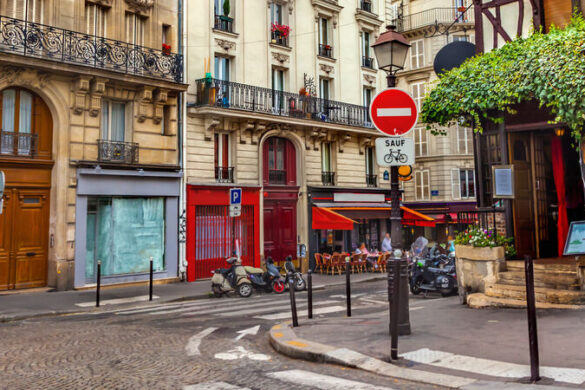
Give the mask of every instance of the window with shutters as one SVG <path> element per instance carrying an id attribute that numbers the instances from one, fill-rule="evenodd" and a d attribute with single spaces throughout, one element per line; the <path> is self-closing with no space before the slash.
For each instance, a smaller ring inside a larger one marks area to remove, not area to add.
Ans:
<path id="1" fill-rule="evenodd" d="M 416 172 L 415 173 L 415 200 L 419 201 L 422 200 L 430 200 L 430 170 L 421 170 Z"/>
<path id="2" fill-rule="evenodd" d="M 214 156 L 215 176 L 216 182 L 233 182 L 233 168 L 231 165 L 230 138 L 228 133 L 216 133 L 214 136 Z"/>
<path id="3" fill-rule="evenodd" d="M 475 187 L 475 173 L 473 169 L 464 169 L 454 168 L 451 170 L 452 190 L 452 195 L 453 199 L 468 199 L 475 198 L 476 194 Z"/>
<path id="4" fill-rule="evenodd" d="M 469 128 L 461 126 L 457 123 L 456 128 L 457 141 L 456 139 L 457 147 L 457 152 L 460 154 L 473 154 L 473 141 L 472 130 Z"/>
<path id="5" fill-rule="evenodd" d="M 411 94 L 416 104 L 418 110 L 420 111 L 421 106 L 424 99 L 426 88 L 426 83 L 424 82 L 419 82 L 415 83 L 411 83 Z"/>
<path id="6" fill-rule="evenodd" d="M 7 16 L 12 17 L 18 19 L 36 23 L 44 23 L 45 0 L 7 0 Z"/>
<path id="7" fill-rule="evenodd" d="M 415 152 L 415 156 L 419 157 L 428 155 L 428 150 L 427 129 L 420 127 L 414 129 Z"/>
<path id="8" fill-rule="evenodd" d="M 411 68 L 416 69 L 425 66 L 424 55 L 424 40 L 416 40 L 411 42 Z"/>
<path id="9" fill-rule="evenodd" d="M 145 45 L 144 44 L 145 23 L 146 19 L 139 14 L 131 13 L 126 13 L 126 41 L 131 44 L 141 46 Z"/>
<path id="10" fill-rule="evenodd" d="M 107 8 L 101 6 L 96 4 L 87 3 L 85 7 L 86 29 L 87 34 L 94 35 L 100 37 L 106 37 L 107 29 Z"/>

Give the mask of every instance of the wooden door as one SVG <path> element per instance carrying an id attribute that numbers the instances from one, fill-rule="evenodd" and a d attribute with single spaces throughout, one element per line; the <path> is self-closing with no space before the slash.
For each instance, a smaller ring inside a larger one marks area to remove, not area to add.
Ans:
<path id="1" fill-rule="evenodd" d="M 15 289 L 46 286 L 47 279 L 48 235 L 49 211 L 49 189 L 22 189 L 14 188 L 6 190 L 5 195 L 4 213 L 0 217 L 0 228 L 2 232 L 0 236 L 0 289 Z"/>
<path id="2" fill-rule="evenodd" d="M 296 220 L 296 200 L 292 201 L 288 200 L 266 200 L 264 204 L 264 253 L 265 257 L 271 256 L 276 261 L 282 261 L 286 256 L 290 255 L 294 258 L 296 255 L 297 231 Z"/>
<path id="3" fill-rule="evenodd" d="M 522 257 L 527 254 L 536 257 L 535 227 L 534 211 L 532 169 L 530 158 L 530 133 L 524 134 L 510 134 L 510 160 L 514 166 L 514 178 L 515 198 L 513 202 L 514 230 L 515 242 L 515 246 L 519 256 Z"/>

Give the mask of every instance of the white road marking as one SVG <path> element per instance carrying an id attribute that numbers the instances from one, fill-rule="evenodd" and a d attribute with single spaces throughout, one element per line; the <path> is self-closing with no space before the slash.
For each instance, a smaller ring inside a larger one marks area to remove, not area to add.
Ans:
<path id="1" fill-rule="evenodd" d="M 332 313 L 336 312 L 345 311 L 347 307 L 341 306 L 329 306 L 331 307 L 326 307 L 314 309 L 313 312 L 314 315 Z M 254 318 L 269 320 L 275 320 L 291 318 L 293 316 L 289 310 L 288 312 L 277 313 L 268 315 L 256 316 Z"/>
<path id="2" fill-rule="evenodd" d="M 393 117 L 408 116 L 412 116 L 412 112 L 411 108 L 378 108 L 377 111 L 377 116 L 380 117 Z"/>
<path id="3" fill-rule="evenodd" d="M 239 340 L 247 335 L 256 335 L 258 332 L 260 328 L 260 325 L 259 325 L 235 332 L 240 334 L 234 339 L 234 341 L 238 341 Z"/>
<path id="4" fill-rule="evenodd" d="M 185 347 L 188 356 L 200 355 L 199 346 L 204 338 L 219 328 L 210 327 L 192 336 Z"/>
<path id="5" fill-rule="evenodd" d="M 387 300 L 386 302 L 367 298 L 360 298 L 360 302 L 361 301 L 367 302 L 379 305 L 386 305 L 388 304 Z"/>
<path id="6" fill-rule="evenodd" d="M 424 364 L 485 375 L 509 378 L 521 378 L 530 376 L 530 365 L 525 365 L 491 360 L 461 355 L 440 351 L 435 351 L 425 348 L 400 355 L 406 359 Z M 556 381 L 564 382 L 574 384 L 581 384 L 585 383 L 585 370 L 572 368 L 546 367 L 540 366 L 540 376 L 552 378 Z"/>
<path id="7" fill-rule="evenodd" d="M 346 295 L 344 294 L 339 294 L 335 295 L 331 295 L 330 298 L 334 298 L 345 299 L 346 297 Z M 356 298 L 367 295 L 366 293 L 358 293 L 356 294 L 351 294 L 352 299 L 353 298 Z"/>
<path id="8" fill-rule="evenodd" d="M 424 308 L 424 306 L 418 306 L 414 307 L 411 307 L 410 306 L 409 311 L 414 311 L 419 310 Z"/>
<path id="9" fill-rule="evenodd" d="M 249 388 L 245 387 L 246 388 L 233 385 L 223 382 L 207 382 L 193 385 L 184 386 L 182 390 L 250 390 Z"/>
<path id="10" fill-rule="evenodd" d="M 290 305 L 285 305 L 281 304 L 276 306 L 273 305 L 268 307 L 259 308 L 255 308 L 237 311 L 223 310 L 224 312 L 218 314 L 218 316 L 223 317 L 229 317 L 251 315 L 264 313 L 269 312 L 273 312 L 280 311 L 288 307 L 290 313 Z M 319 302 L 314 302 L 314 306 L 320 306 L 332 304 L 336 304 L 341 303 L 338 301 L 317 301 Z M 303 308 L 307 306 L 307 303 L 297 303 L 297 309 Z M 250 307 L 253 305 L 248 305 L 245 307 Z"/>
<path id="11" fill-rule="evenodd" d="M 189 303 L 162 304 L 160 304 L 147 307 L 142 307 L 131 309 L 120 309 L 115 311 L 115 315 L 128 315 L 142 313 L 164 310 L 169 310 L 179 308 L 190 308 L 207 305 L 211 304 L 210 300 L 202 300 Z"/>
<path id="12" fill-rule="evenodd" d="M 376 386 L 366 383 L 354 381 L 336 377 L 314 373 L 309 371 L 301 370 L 290 370 L 286 371 L 274 372 L 266 374 L 268 377 L 282 381 L 292 383 L 298 386 L 306 386 L 311 388 L 315 388 L 323 390 L 389 390 L 392 388 Z"/>
<path id="13" fill-rule="evenodd" d="M 258 353 L 255 353 L 248 351 L 242 346 L 239 346 L 227 352 L 222 353 L 218 353 L 213 356 L 217 359 L 226 360 L 235 360 L 245 358 L 258 361 L 265 361 L 270 360 L 270 356 Z"/>
<path id="14" fill-rule="evenodd" d="M 100 301 L 100 305 L 104 306 L 107 305 L 115 305 L 119 304 L 139 302 L 148 301 L 150 296 L 145 295 L 143 296 L 138 296 L 126 298 L 111 299 L 107 300 Z M 90 302 L 86 302 L 78 303 L 74 304 L 79 307 L 88 307 L 95 306 L 95 301 Z M 159 299 L 159 297 L 153 294 L 153 299 Z"/>

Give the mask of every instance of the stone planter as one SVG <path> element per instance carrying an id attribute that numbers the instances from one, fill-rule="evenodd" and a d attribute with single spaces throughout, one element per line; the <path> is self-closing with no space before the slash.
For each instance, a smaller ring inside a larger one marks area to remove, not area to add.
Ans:
<path id="1" fill-rule="evenodd" d="M 462 304 L 466 303 L 468 294 L 478 292 L 485 293 L 485 282 L 495 282 L 498 272 L 504 271 L 505 263 L 505 251 L 503 247 L 497 247 L 491 248 L 487 247 L 477 248 L 472 246 L 462 245 L 455 245 L 457 278 L 460 300 Z"/>

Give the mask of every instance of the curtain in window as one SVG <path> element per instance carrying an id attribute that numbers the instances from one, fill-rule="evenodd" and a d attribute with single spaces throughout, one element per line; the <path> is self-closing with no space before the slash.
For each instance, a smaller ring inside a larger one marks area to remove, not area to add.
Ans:
<path id="1" fill-rule="evenodd" d="M 326 143 L 322 144 L 322 172 L 331 172 L 331 165 L 330 163 L 331 159 L 330 154 L 331 148 L 329 143 Z"/>
<path id="2" fill-rule="evenodd" d="M 109 102 L 105 100 L 102 100 L 102 108 L 101 113 L 102 111 L 101 126 L 101 138 L 104 140 L 108 140 L 109 138 L 108 130 L 109 126 Z"/>
<path id="3" fill-rule="evenodd" d="M 32 95 L 28 92 L 24 91 L 20 91 L 20 97 L 19 120 L 19 133 L 31 133 L 32 104 L 33 99 Z"/>
<path id="4" fill-rule="evenodd" d="M 111 102 L 111 132 L 110 136 L 112 141 L 124 141 L 125 127 L 125 104 L 123 103 Z"/>

